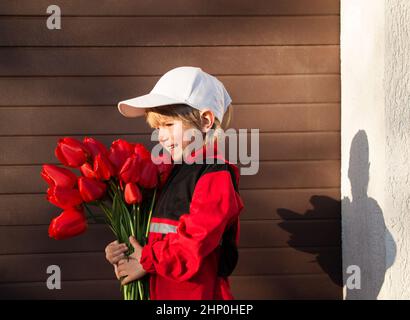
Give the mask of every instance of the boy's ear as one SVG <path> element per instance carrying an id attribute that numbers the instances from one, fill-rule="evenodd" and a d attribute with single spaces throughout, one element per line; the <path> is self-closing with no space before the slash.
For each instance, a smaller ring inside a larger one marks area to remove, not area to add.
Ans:
<path id="1" fill-rule="evenodd" d="M 212 111 L 208 109 L 205 109 L 201 111 L 201 114 L 202 130 L 205 132 L 209 131 L 212 127 L 215 121 L 215 117 Z"/>

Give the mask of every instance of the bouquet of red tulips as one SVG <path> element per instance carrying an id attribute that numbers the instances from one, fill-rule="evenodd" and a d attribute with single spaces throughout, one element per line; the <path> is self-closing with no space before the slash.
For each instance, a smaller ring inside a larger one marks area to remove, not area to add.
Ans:
<path id="1" fill-rule="evenodd" d="M 41 173 L 42 178 L 48 183 L 47 200 L 63 210 L 62 214 L 52 220 L 49 227 L 49 236 L 58 240 L 77 236 L 87 230 L 87 219 L 93 219 L 97 223 L 102 216 L 120 243 L 126 243 L 129 249 L 127 255 L 133 254 L 133 247 L 129 242 L 129 237 L 133 235 L 142 246 L 146 244 L 152 212 L 158 188 L 162 187 L 168 177 L 172 167 L 170 160 L 165 154 L 155 158 L 151 157 L 151 153 L 140 143 L 132 143 L 119 139 L 113 142 L 109 149 L 96 139 L 87 137 L 81 141 L 68 137 L 59 139 L 55 152 L 56 156 L 64 166 L 80 170 L 78 176 L 70 169 L 50 164 L 44 164 Z M 142 279 L 120 286 L 125 300 L 149 300 L 148 275 Z M 98 206 L 103 211 L 102 215 L 93 214 L 89 206 Z"/>

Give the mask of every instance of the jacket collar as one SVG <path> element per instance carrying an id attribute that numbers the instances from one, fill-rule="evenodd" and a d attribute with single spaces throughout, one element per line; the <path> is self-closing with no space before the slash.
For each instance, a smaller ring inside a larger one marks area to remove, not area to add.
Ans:
<path id="1" fill-rule="evenodd" d="M 196 162 L 197 161 L 201 159 L 204 161 L 208 158 L 216 158 L 214 159 L 220 158 L 224 160 L 225 163 L 226 161 L 224 158 L 219 152 L 217 143 L 212 143 L 214 144 L 205 144 L 203 147 L 196 150 L 194 149 L 191 153 L 190 155 L 186 156 L 185 162 L 190 163 Z"/>

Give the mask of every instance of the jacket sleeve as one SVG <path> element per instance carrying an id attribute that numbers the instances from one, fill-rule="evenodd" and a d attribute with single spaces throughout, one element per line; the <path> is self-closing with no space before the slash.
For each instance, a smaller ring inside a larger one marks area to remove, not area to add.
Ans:
<path id="1" fill-rule="evenodd" d="M 191 201 L 189 214 L 183 214 L 180 218 L 176 233 L 169 233 L 161 240 L 156 241 L 143 247 L 140 261 L 143 267 L 147 272 L 156 273 L 168 278 L 179 281 L 184 281 L 193 277 L 198 271 L 204 258 L 218 246 L 227 225 L 236 222 L 243 205 L 239 195 L 235 190 L 228 170 L 217 171 L 205 173 L 198 181 L 195 187 Z"/>

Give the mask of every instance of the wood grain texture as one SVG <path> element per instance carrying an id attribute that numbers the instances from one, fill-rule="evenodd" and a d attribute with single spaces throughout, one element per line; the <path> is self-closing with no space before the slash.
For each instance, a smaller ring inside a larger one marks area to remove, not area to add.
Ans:
<path id="1" fill-rule="evenodd" d="M 310 45 L 325 44 L 332 45 L 339 44 L 339 16 L 265 17 L 237 17 L 68 17 L 64 18 L 64 27 L 57 31 L 47 29 L 45 19 L 40 17 L 5 17 L 0 20 L 0 46 L 163 46 L 216 46 L 261 45 Z"/>
<path id="2" fill-rule="evenodd" d="M 259 159 L 263 161 L 270 160 L 335 160 L 339 159 L 340 147 L 340 135 L 336 132 L 310 132 L 306 133 L 259 133 Z M 8 151 L 0 155 L 0 164 L 15 165 L 52 163 L 57 165 L 61 165 L 59 161 L 54 154 L 59 136 L 30 136 L 16 137 L 0 137 L 0 148 Z M 145 144 L 151 151 L 158 141 L 151 141 L 151 135 L 148 134 L 144 135 L 127 135 L 93 136 L 104 144 L 108 148 L 115 139 L 123 138 L 129 141 L 137 141 Z M 235 154 L 239 162 L 240 158 L 240 153 L 251 150 L 252 144 L 257 142 L 252 142 L 250 132 L 247 136 L 248 141 L 243 150 L 237 147 L 234 148 L 235 144 L 226 139 L 225 151 L 226 157 L 229 161 L 229 153 Z M 75 136 L 77 139 L 81 140 L 86 136 Z"/>
<path id="3" fill-rule="evenodd" d="M 3 89 L 3 93 L 0 97 L 0 106 L 43 105 L 115 105 L 123 99 L 130 98 L 149 92 L 160 77 L 142 77 L 75 77 L 63 78 L 59 77 L 23 78 L 0 78 L 0 85 Z M 331 103 L 340 102 L 340 75 L 300 75 L 270 76 L 224 76 L 218 77 L 225 85 L 234 98 L 232 103 L 248 104 L 257 103 Z"/>
<path id="4" fill-rule="evenodd" d="M 61 269 L 64 281 L 89 280 L 94 280 L 105 279 L 110 280 L 115 279 L 113 268 L 105 259 L 105 254 L 102 249 L 98 252 L 77 252 L 55 253 L 21 254 L 12 254 L 0 256 L 0 270 L 3 282 L 12 283 L 37 282 L 45 280 L 47 267 L 51 265 L 58 265 Z M 264 275 L 312 274 L 326 274 L 318 263 L 312 263 L 318 254 L 324 257 L 323 261 L 330 265 L 334 272 L 339 272 L 340 267 L 337 262 L 340 254 L 340 249 L 336 247 L 307 247 L 312 252 L 306 252 L 292 248 L 256 248 L 246 249 L 240 248 L 239 253 L 240 257 L 238 265 L 232 276 L 247 276 L 255 274 Z M 261 264 L 261 259 L 266 262 Z"/>
<path id="5" fill-rule="evenodd" d="M 226 47 L 170 47 L 165 50 L 161 47 L 135 47 L 82 48 L 78 47 L 70 48 L 55 47 L 51 48 L 26 48 L 4 47 L 0 48 L 0 76 L 129 76 L 142 75 L 159 76 L 178 65 L 195 65 L 212 74 L 228 75 L 303 74 L 323 74 L 327 73 L 336 74 L 340 73 L 339 46 L 335 45 L 317 46 L 256 46 Z M 115 63 L 107 63 L 113 57 L 117 57 Z"/>
<path id="6" fill-rule="evenodd" d="M 136 135 L 133 139 L 138 139 L 140 134 L 150 135 L 152 131 L 142 118 L 125 118 L 120 115 L 116 106 L 44 106 L 35 106 L 0 107 L 0 134 L 4 136 L 25 136 L 54 135 L 57 142 L 59 136 L 71 136 L 100 135 L 99 139 L 109 139 L 103 135 L 113 136 Z M 306 132 L 329 131 L 340 132 L 340 104 L 326 104 L 255 104 L 233 105 L 233 111 L 232 128 L 249 130 L 255 128 L 262 132 Z"/>
<path id="7" fill-rule="evenodd" d="M 62 211 L 45 200 L 46 185 L 40 177 L 41 164 L 58 162 L 53 153 L 57 140 L 64 136 L 97 138 L 108 146 L 115 139 L 122 138 L 152 147 L 151 130 L 142 119 L 126 119 L 119 114 L 116 107 L 118 101 L 148 93 L 162 74 L 176 66 L 197 66 L 219 78 L 230 92 L 234 111 L 231 127 L 235 129 L 260 129 L 260 160 L 258 175 L 240 177 L 240 191 L 245 207 L 241 214 L 240 260 L 230 280 L 235 299 L 342 299 L 341 275 L 340 212 L 340 33 L 339 0 L 254 0 L 210 0 L 140 1 L 124 0 L 54 1 L 63 10 L 62 30 L 50 31 L 45 26 L 47 1 L 0 1 L 0 244 L 0 299 L 121 299 L 118 283 L 104 257 L 104 246 L 114 239 L 108 227 L 91 222 L 85 235 L 63 241 L 52 240 L 47 236 L 48 222 Z M 60 265 L 63 277 L 62 290 L 48 290 L 45 284 L 47 265 Z M 101 213 L 96 207 L 93 213 Z"/>
<path id="8" fill-rule="evenodd" d="M 312 247 L 321 246 L 336 246 L 340 245 L 340 221 L 336 220 L 326 220 L 286 221 L 261 220 L 257 221 L 241 221 L 241 231 L 240 248 L 246 248 L 287 247 L 290 245 L 296 247 L 308 246 Z M 47 231 L 49 225 L 39 225 L 35 226 L 0 226 L 0 238 L 3 244 L 0 248 L 0 254 L 17 254 L 40 253 L 63 252 L 76 252 L 99 251 L 104 250 L 105 246 L 114 239 L 108 227 L 104 225 L 90 225 L 86 233 L 74 238 L 63 241 L 57 241 L 48 237 Z"/>
<path id="9" fill-rule="evenodd" d="M 302 220 L 325 219 L 340 219 L 340 187 L 322 189 L 318 188 L 296 189 L 280 189 L 240 190 L 241 196 L 244 202 L 245 206 L 241 214 L 241 220 Z M 50 222 L 51 218 L 59 213 L 60 209 L 52 205 L 45 200 L 45 192 L 37 194 L 0 194 L 0 225 L 6 226 L 10 225 L 31 225 L 46 224 Z M 100 209 L 92 207 L 92 212 L 96 214 L 101 214 Z"/>
<path id="10" fill-rule="evenodd" d="M 248 16 L 259 15 L 312 15 L 339 14 L 340 0 L 310 0 L 307 6 L 305 0 L 273 0 L 269 1 L 261 0 L 255 0 L 251 2 L 244 0 L 209 0 L 205 1 L 197 0 L 175 0 L 171 2 L 166 0 L 159 0 L 148 2 L 143 1 L 123 0 L 119 2 L 114 0 L 90 0 L 86 2 L 78 0 L 65 1 L 61 0 L 56 0 L 52 4 L 60 5 L 63 15 L 88 16 L 127 16 L 131 15 L 144 16 L 153 16 L 157 15 L 176 16 L 199 15 L 199 16 L 216 15 L 244 15 Z M 46 15 L 46 9 L 51 4 L 46 0 L 38 0 L 34 2 L 27 0 L 21 0 L 17 3 L 12 0 L 3 0 L 0 4 L 0 15 Z"/>
<path id="11" fill-rule="evenodd" d="M 288 276 L 257 276 L 231 277 L 231 287 L 234 293 L 235 299 L 246 300 L 308 299 L 342 299 L 340 287 L 333 283 L 327 275 L 290 275 Z M 65 281 L 62 290 L 48 290 L 43 281 L 39 282 L 11 284 L 10 283 L 0 284 L 0 299 L 9 299 L 99 299 L 104 300 L 121 299 L 121 295 L 119 292 L 117 280 L 82 280 L 80 281 Z"/>
<path id="12" fill-rule="evenodd" d="M 246 189 L 255 188 L 302 188 L 340 187 L 340 173 L 339 175 L 340 163 L 336 160 L 324 160 L 322 161 L 270 161 L 254 163 L 255 168 L 258 170 L 256 175 L 242 175 L 240 183 L 240 188 Z M 22 165 L 20 166 L 0 166 L 0 193 L 10 194 L 11 193 L 34 193 L 45 192 L 47 186 L 40 176 L 41 169 L 41 165 Z M 79 177 L 80 173 L 76 168 L 73 172 Z M 269 177 L 265 179 L 260 179 L 260 176 Z"/>

